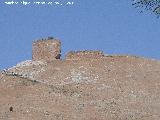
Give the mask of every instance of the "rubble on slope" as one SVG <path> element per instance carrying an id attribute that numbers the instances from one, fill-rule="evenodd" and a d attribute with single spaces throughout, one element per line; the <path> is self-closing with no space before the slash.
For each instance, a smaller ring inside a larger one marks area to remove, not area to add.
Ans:
<path id="1" fill-rule="evenodd" d="M 34 76 L 38 75 L 40 72 L 44 71 L 44 67 L 48 64 L 46 62 L 42 61 L 37 61 L 28 60 L 21 62 L 17 64 L 17 65 L 7 69 L 3 70 L 2 73 L 8 75 L 13 76 L 17 76 L 30 79 L 33 80 L 34 80 Z"/>

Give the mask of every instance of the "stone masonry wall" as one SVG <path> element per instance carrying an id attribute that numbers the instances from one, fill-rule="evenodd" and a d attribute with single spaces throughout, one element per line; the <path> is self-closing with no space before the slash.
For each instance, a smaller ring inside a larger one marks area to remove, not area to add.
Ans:
<path id="1" fill-rule="evenodd" d="M 32 60 L 40 60 L 51 61 L 56 59 L 60 59 L 61 53 L 61 42 L 59 40 L 51 38 L 47 38 L 49 39 L 44 39 L 38 40 L 33 42 L 32 49 Z"/>
<path id="2" fill-rule="evenodd" d="M 104 55 L 102 51 L 72 51 L 68 53 L 67 53 L 65 57 L 66 60 L 71 60 L 74 59 L 72 60 L 86 59 L 95 59 L 102 58 Z"/>

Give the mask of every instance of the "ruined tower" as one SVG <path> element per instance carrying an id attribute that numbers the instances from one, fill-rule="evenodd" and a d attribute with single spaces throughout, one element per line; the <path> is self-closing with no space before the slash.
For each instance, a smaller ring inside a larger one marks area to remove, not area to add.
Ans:
<path id="1" fill-rule="evenodd" d="M 82 51 L 70 51 L 70 52 L 66 54 L 65 59 L 68 60 L 76 60 L 91 59 L 98 59 L 104 57 L 104 55 L 102 51 L 97 51 L 89 50 L 86 50 Z"/>
<path id="2" fill-rule="evenodd" d="M 32 47 L 32 60 L 40 60 L 51 61 L 56 59 L 60 59 L 61 53 L 61 42 L 57 39 L 51 38 L 53 37 L 48 37 L 47 39 L 43 39 L 39 40 L 33 42 Z"/>

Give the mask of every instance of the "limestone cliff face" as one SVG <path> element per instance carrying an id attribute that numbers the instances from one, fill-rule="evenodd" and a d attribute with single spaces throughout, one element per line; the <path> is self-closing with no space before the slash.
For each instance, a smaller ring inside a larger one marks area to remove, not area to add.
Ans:
<path id="1" fill-rule="evenodd" d="M 55 60 L 47 62 L 45 61 L 34 61 L 30 60 L 20 63 L 15 66 L 3 71 L 0 75 L 0 119 L 5 120 L 5 119 L 24 120 L 73 120 L 159 120 L 160 118 L 160 61 L 152 60 L 130 56 L 106 56 L 100 59 L 62 60 Z"/>

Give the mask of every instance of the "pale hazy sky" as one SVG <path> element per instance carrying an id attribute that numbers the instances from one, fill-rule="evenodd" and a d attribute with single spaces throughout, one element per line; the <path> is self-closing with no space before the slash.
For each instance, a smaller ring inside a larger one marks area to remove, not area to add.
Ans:
<path id="1" fill-rule="evenodd" d="M 133 8 L 131 4 L 131 0 L 69 0 L 67 1 L 75 3 L 72 5 L 55 5 L 51 6 L 47 5 L 15 5 L 8 5 L 3 2 L 10 0 L 5 0 L 0 2 L 0 69 L 8 68 L 9 67 L 15 65 L 19 62 L 29 59 L 31 59 L 32 41 L 41 38 L 45 38 L 51 36 L 61 39 L 62 45 L 62 51 L 63 57 L 66 52 L 73 50 L 101 50 L 108 54 L 127 54 L 140 56 L 149 58 L 160 59 L 160 53 L 159 55 L 160 47 L 160 19 L 156 19 L 156 17 L 148 12 L 143 13 L 139 13 L 137 9 Z M 67 0 L 56 0 L 60 2 L 64 4 Z M 37 0 L 26 0 L 24 1 L 32 2 Z M 54 0 L 39 0 L 47 2 Z M 22 0 L 16 0 L 20 2 Z"/>

